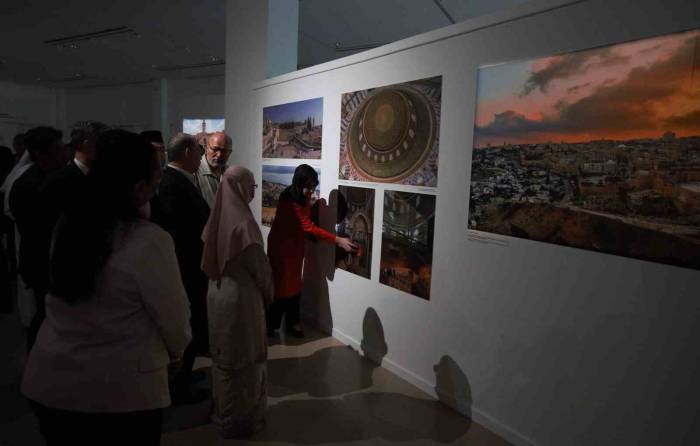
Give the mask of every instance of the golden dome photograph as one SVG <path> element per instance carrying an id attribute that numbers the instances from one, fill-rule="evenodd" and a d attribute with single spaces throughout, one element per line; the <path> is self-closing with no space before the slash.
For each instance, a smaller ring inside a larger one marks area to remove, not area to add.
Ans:
<path id="1" fill-rule="evenodd" d="M 427 187 L 437 187 L 441 93 L 442 77 L 435 77 L 422 80 L 342 94 L 342 112 L 339 179 L 344 180 L 402 184 Z"/>

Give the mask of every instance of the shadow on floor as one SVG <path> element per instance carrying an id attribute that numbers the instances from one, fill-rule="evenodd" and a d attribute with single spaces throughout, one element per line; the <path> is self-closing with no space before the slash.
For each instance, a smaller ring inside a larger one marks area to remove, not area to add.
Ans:
<path id="1" fill-rule="evenodd" d="M 339 399 L 287 400 L 269 407 L 266 430 L 250 438 L 249 441 L 282 441 L 303 444 L 311 444 L 358 441 L 379 438 L 390 441 L 402 441 L 426 439 L 441 443 L 449 443 L 465 435 L 471 427 L 471 421 L 465 418 L 436 401 L 416 398 L 394 393 L 370 392 L 347 395 Z"/>
<path id="2" fill-rule="evenodd" d="M 273 397 L 283 397 L 296 394 L 307 394 L 314 397 L 323 397 L 336 396 L 368 388 L 372 386 L 372 374 L 377 365 L 361 357 L 352 348 L 345 346 L 322 348 L 309 356 L 268 360 L 268 396 Z"/>
<path id="3" fill-rule="evenodd" d="M 294 346 L 299 346 L 322 339 L 326 338 L 329 336 L 316 330 L 305 329 L 305 336 L 302 338 L 298 338 L 286 333 L 281 329 L 273 336 L 268 338 L 268 345 L 271 346 L 277 345 Z"/>
<path id="4" fill-rule="evenodd" d="M 361 342 L 362 357 L 350 347 L 342 346 L 324 348 L 316 351 L 310 356 L 268 360 L 268 395 L 272 397 L 283 397 L 296 394 L 307 394 L 314 397 L 326 397 L 342 395 L 371 387 L 373 371 L 379 366 L 388 351 L 382 323 L 376 311 L 370 307 L 366 311 L 363 321 L 363 338 Z M 314 331 L 315 335 L 321 338 L 325 336 Z"/>

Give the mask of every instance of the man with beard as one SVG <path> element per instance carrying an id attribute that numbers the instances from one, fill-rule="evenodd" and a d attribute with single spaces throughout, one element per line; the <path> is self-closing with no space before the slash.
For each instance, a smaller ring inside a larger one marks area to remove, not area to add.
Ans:
<path id="1" fill-rule="evenodd" d="M 227 161 L 231 153 L 232 139 L 223 132 L 214 132 L 208 138 L 208 143 L 198 171 L 196 173 L 197 179 L 202 195 L 212 209 L 213 207 L 217 190 L 220 182 L 221 176 L 226 168 Z"/>

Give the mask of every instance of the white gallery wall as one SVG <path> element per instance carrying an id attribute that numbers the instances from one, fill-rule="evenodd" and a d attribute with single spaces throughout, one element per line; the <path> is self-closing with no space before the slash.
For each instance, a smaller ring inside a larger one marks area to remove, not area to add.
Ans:
<path id="1" fill-rule="evenodd" d="M 60 111 L 58 106 L 57 93 L 54 89 L 38 86 L 20 84 L 9 82 L 0 82 L 0 145 L 11 147 L 12 139 L 15 134 L 25 131 L 34 126 L 42 124 L 56 125 L 59 119 Z"/>
<path id="2" fill-rule="evenodd" d="M 167 103 L 168 129 L 166 137 L 182 131 L 182 121 L 186 118 L 211 119 L 221 119 L 225 117 L 225 105 L 224 96 L 225 84 L 223 75 L 219 76 L 188 79 L 169 80 L 167 84 Z"/>
<path id="3" fill-rule="evenodd" d="M 68 127 L 77 121 L 86 120 L 95 120 L 137 132 L 151 128 L 151 82 L 121 85 L 112 85 L 96 87 L 66 89 L 66 119 Z"/>
<path id="4" fill-rule="evenodd" d="M 69 126 L 76 121 L 92 119 L 137 132 L 149 129 L 160 129 L 166 139 L 175 133 L 182 131 L 182 118 L 222 118 L 224 114 L 224 76 L 198 78 L 161 80 L 132 84 L 66 89 L 66 121 Z"/>
<path id="5" fill-rule="evenodd" d="M 601 0 L 579 1 L 543 0 L 432 32 L 350 57 L 257 83 L 248 128 L 251 147 L 234 153 L 233 161 L 251 168 L 260 182 L 262 107 L 318 97 L 324 97 L 323 146 L 321 189 L 324 199 L 337 187 L 341 93 L 441 75 L 443 79 L 438 184 L 431 300 L 426 301 L 378 283 L 383 191 L 399 189 L 391 184 L 372 185 L 376 190 L 374 226 L 375 230 L 371 281 L 338 269 L 328 279 L 310 278 L 305 303 L 339 339 L 371 354 L 365 316 L 376 311 L 387 350 L 382 364 L 429 392 L 435 392 L 437 364 L 453 364 L 447 384 L 436 390 L 442 398 L 517 445 L 699 445 L 700 433 L 696 395 L 700 395 L 700 350 L 700 275 L 698 271 L 509 237 L 504 245 L 469 240 L 467 222 L 477 69 L 481 65 L 533 58 L 665 34 L 700 27 L 700 8 L 693 0 Z M 258 196 L 252 205 L 259 219 L 261 202 Z"/>
<path id="6" fill-rule="evenodd" d="M 141 83 L 64 89 L 6 82 L 0 82 L 0 145 L 10 146 L 14 135 L 39 125 L 55 126 L 64 132 L 64 140 L 68 140 L 71 125 L 76 121 L 87 120 L 98 120 L 114 126 L 137 132 L 148 129 L 160 129 L 166 138 L 182 130 L 182 119 L 187 118 L 223 118 L 225 114 L 224 75 L 170 80 L 157 80 Z"/>

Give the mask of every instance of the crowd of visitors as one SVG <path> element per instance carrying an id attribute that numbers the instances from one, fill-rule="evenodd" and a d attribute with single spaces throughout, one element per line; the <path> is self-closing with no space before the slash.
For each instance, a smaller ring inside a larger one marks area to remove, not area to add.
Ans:
<path id="1" fill-rule="evenodd" d="M 228 165 L 233 140 L 221 131 L 211 134 L 203 145 L 192 135 L 177 133 L 165 144 L 159 131 L 136 133 L 111 128 L 101 122 L 89 121 L 74 124 L 68 142 L 59 130 L 44 125 L 15 136 L 12 149 L 0 146 L 0 192 L 4 210 L 0 219 L 0 276 L 3 299 L 0 310 L 12 312 L 15 302 L 27 331 L 27 359 L 21 388 L 38 418 L 40 429 L 48 444 L 106 444 L 159 444 L 163 408 L 173 404 L 192 404 L 212 397 L 212 417 L 223 437 L 244 437 L 264 428 L 267 402 L 266 371 L 268 336 L 276 336 L 284 316 L 287 332 L 303 338 L 299 315 L 305 238 L 336 244 L 347 252 L 356 249 L 349 239 L 322 230 L 309 219 L 318 179 L 315 169 L 303 164 L 296 169 L 292 185 L 282 194 L 265 252 L 263 237 L 249 206 L 258 187 L 253 173 L 244 167 Z M 211 393 L 193 385 L 207 376 L 194 369 L 196 356 L 212 357 Z"/>

